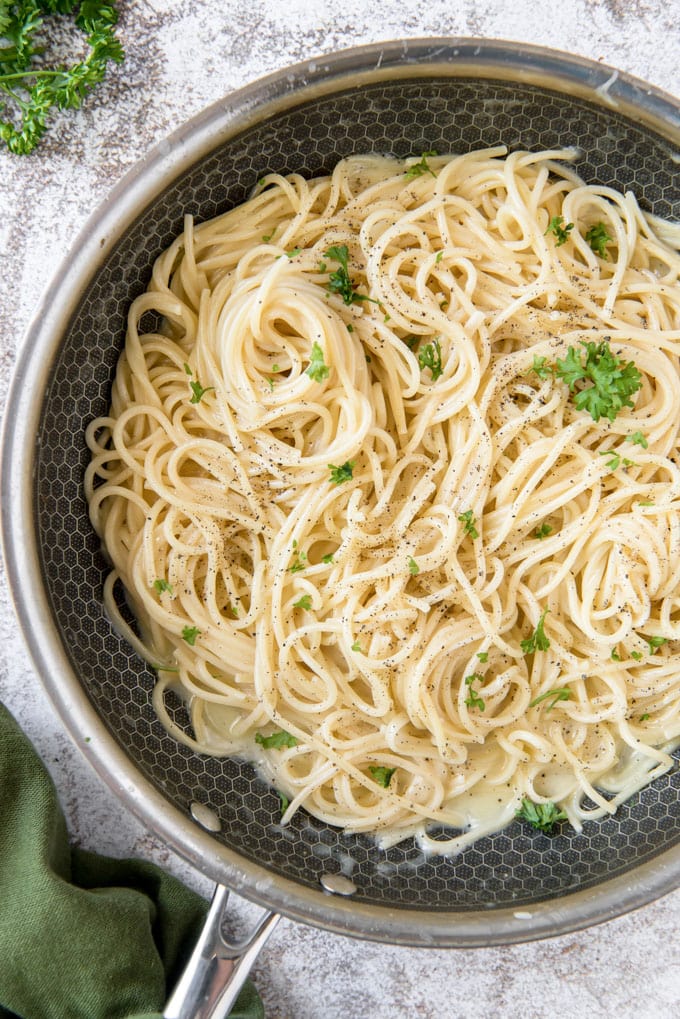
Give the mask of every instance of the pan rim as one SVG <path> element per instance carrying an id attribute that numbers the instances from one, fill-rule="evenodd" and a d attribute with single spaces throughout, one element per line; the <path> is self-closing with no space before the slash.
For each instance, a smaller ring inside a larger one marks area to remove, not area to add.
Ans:
<path id="1" fill-rule="evenodd" d="M 608 66 L 546 48 L 499 40 L 437 38 L 399 40 L 362 46 L 315 58 L 263 77 L 208 107 L 158 144 L 128 172 L 87 221 L 46 290 L 27 329 L 8 396 L 0 454 L 1 528 L 9 585 L 28 649 L 45 689 L 71 737 L 108 786 L 138 819 L 198 870 L 262 906 L 329 931 L 398 944 L 425 947 L 480 947 L 533 940 L 578 930 L 633 910 L 674 889 L 680 882 L 680 845 L 629 871 L 595 886 L 516 910 L 507 907 L 458 911 L 383 907 L 330 895 L 280 876 L 217 842 L 178 808 L 171 805 L 125 754 L 87 700 L 60 638 L 41 579 L 40 556 L 34 524 L 33 491 L 37 428 L 43 404 L 33 395 L 44 391 L 65 330 L 92 276 L 146 204 L 205 155 L 248 126 L 309 99 L 369 81 L 430 76 L 463 77 L 480 74 L 571 92 L 599 105 L 634 114 L 680 149 L 680 103 L 665 92 Z"/>

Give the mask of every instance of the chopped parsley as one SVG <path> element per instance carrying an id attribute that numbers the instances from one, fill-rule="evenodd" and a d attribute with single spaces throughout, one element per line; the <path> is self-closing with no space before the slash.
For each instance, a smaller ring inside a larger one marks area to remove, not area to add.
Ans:
<path id="1" fill-rule="evenodd" d="M 204 394 L 209 391 L 214 391 L 214 387 L 203 387 L 199 381 L 192 378 L 190 378 L 189 384 L 192 392 L 192 395 L 190 399 L 190 404 L 198 404 L 201 400 Z M 185 361 L 184 366 L 184 370 L 187 375 L 191 377 L 193 372 L 189 365 Z"/>
<path id="2" fill-rule="evenodd" d="M 421 370 L 429 368 L 431 373 L 432 381 L 436 381 L 443 373 L 441 352 L 441 348 L 438 338 L 431 343 L 426 345 L 418 350 L 418 359 Z"/>
<path id="3" fill-rule="evenodd" d="M 614 239 L 608 233 L 604 223 L 599 222 L 588 229 L 585 235 L 585 239 L 593 251 L 597 253 L 602 259 L 607 259 L 606 245 Z"/>
<path id="4" fill-rule="evenodd" d="M 384 788 L 388 788 L 396 768 L 389 768 L 382 766 L 369 766 L 369 771 L 377 783 Z"/>
<path id="5" fill-rule="evenodd" d="M 481 652 L 477 652 L 476 656 L 479 660 L 482 663 L 486 663 L 488 660 L 488 651 L 485 651 Z"/>
<path id="6" fill-rule="evenodd" d="M 640 722 L 643 722 L 649 720 L 650 716 L 650 714 L 648 713 L 644 713 L 644 714 L 640 716 Z"/>
<path id="7" fill-rule="evenodd" d="M 605 451 L 599 451 L 599 456 L 607 456 L 611 457 L 606 466 L 607 466 L 613 471 L 617 470 L 621 462 L 621 455 L 615 450 L 609 450 Z"/>
<path id="8" fill-rule="evenodd" d="M 539 651 L 545 651 L 549 649 L 550 645 L 550 641 L 544 631 L 544 624 L 545 618 L 549 611 L 547 607 L 541 615 L 535 629 L 532 633 L 530 637 L 520 642 L 520 646 L 524 654 L 530 654 Z"/>
<path id="9" fill-rule="evenodd" d="M 544 523 L 537 528 L 534 533 L 534 537 L 539 540 L 541 540 L 551 534 L 553 529 L 550 525 Z"/>
<path id="10" fill-rule="evenodd" d="M 631 653 L 631 657 L 636 661 L 640 661 L 642 659 L 642 655 L 640 652 L 636 651 L 632 651 Z"/>
<path id="11" fill-rule="evenodd" d="M 554 826 L 559 821 L 567 819 L 567 815 L 552 802 L 536 804 L 525 796 L 522 800 L 520 809 L 516 811 L 516 817 L 527 822 L 535 828 L 547 834 L 551 833 Z"/>
<path id="12" fill-rule="evenodd" d="M 286 795 L 279 791 L 277 791 L 281 806 L 281 816 L 283 816 L 288 808 L 290 804 L 290 802 Z"/>
<path id="13" fill-rule="evenodd" d="M 648 645 L 650 655 L 655 654 L 659 647 L 667 643 L 667 638 L 659 636 L 653 636 L 645 638 Z"/>
<path id="14" fill-rule="evenodd" d="M 298 247 L 295 247 L 285 252 L 286 256 L 290 259 L 294 258 L 301 253 L 302 249 Z"/>
<path id="15" fill-rule="evenodd" d="M 265 735 L 258 732 L 255 736 L 255 741 L 265 749 L 278 749 L 291 748 L 297 746 L 298 739 L 286 731 L 278 730 L 269 735 Z"/>
<path id="16" fill-rule="evenodd" d="M 332 553 L 328 553 L 322 557 L 322 562 L 325 564 L 330 564 L 334 563 L 334 554 Z"/>
<path id="17" fill-rule="evenodd" d="M 358 641 L 352 644 L 351 650 L 355 652 L 362 653 L 363 655 L 364 651 Z"/>
<path id="18" fill-rule="evenodd" d="M 340 267 L 329 275 L 329 279 L 326 285 L 329 292 L 339 294 L 346 305 L 366 301 L 377 302 L 365 295 L 358 294 L 350 277 L 348 268 L 349 252 L 347 245 L 336 245 L 329 248 L 324 256 L 339 263 Z"/>
<path id="19" fill-rule="evenodd" d="M 338 485 L 353 478 L 353 470 L 356 464 L 356 461 L 346 461 L 343 465 L 339 466 L 328 464 L 328 469 L 330 470 L 331 474 L 330 480 L 333 484 Z"/>
<path id="20" fill-rule="evenodd" d="M 464 703 L 469 707 L 478 707 L 480 711 L 485 711 L 485 703 L 483 699 L 473 687 L 473 684 L 478 681 L 482 685 L 485 680 L 484 676 L 478 673 L 474 673 L 465 677 L 464 682 L 468 689 L 468 693 Z"/>
<path id="21" fill-rule="evenodd" d="M 646 438 L 642 432 L 639 430 L 626 437 L 625 441 L 640 446 L 644 449 L 648 449 L 648 442 Z"/>
<path id="22" fill-rule="evenodd" d="M 417 563 L 413 557 L 409 557 L 408 566 L 410 574 L 413 576 L 419 575 L 420 569 Z"/>
<path id="23" fill-rule="evenodd" d="M 562 215 L 552 217 L 546 230 L 545 235 L 549 233 L 555 234 L 556 242 L 555 246 L 561 246 L 568 240 L 570 231 L 574 228 L 574 223 L 569 223 L 564 226 L 564 219 Z"/>
<path id="24" fill-rule="evenodd" d="M 577 409 L 587 411 L 596 423 L 604 416 L 613 422 L 622 407 L 634 407 L 630 397 L 641 388 L 641 375 L 632 360 L 624 363 L 611 350 L 607 338 L 600 343 L 580 342 L 585 352 L 585 363 L 582 359 L 582 351 L 575 347 L 568 348 L 566 359 L 557 359 L 556 375 L 568 385 Z M 575 391 L 577 383 L 593 382 L 590 386 Z"/>
<path id="25" fill-rule="evenodd" d="M 330 368 L 325 364 L 324 357 L 324 352 L 318 343 L 314 342 L 312 346 L 310 363 L 306 370 L 306 374 L 316 382 L 321 382 L 330 376 Z"/>
<path id="26" fill-rule="evenodd" d="M 296 573 L 305 569 L 307 564 L 307 556 L 305 552 L 298 549 L 298 544 L 295 539 L 292 544 L 292 548 L 295 555 L 295 560 L 289 568 L 291 573 Z"/>
<path id="27" fill-rule="evenodd" d="M 196 640 L 201 633 L 197 626 L 192 627 L 188 626 L 184 626 L 182 632 L 182 639 L 191 646 L 195 646 Z"/>
<path id="28" fill-rule="evenodd" d="M 531 708 L 550 698 L 550 702 L 545 709 L 548 711 L 552 709 L 558 701 L 565 701 L 571 699 L 571 690 L 568 688 L 558 688 L 546 692 L 538 696 L 530 702 L 529 707 Z"/>
<path id="29" fill-rule="evenodd" d="M 171 594 L 173 593 L 173 588 L 167 580 L 160 578 L 154 579 L 153 585 L 154 589 L 159 593 L 167 592 Z"/>
<path id="30" fill-rule="evenodd" d="M 420 177 L 426 174 L 430 174 L 435 179 L 436 175 L 427 162 L 427 157 L 435 156 L 438 154 L 436 150 L 428 150 L 423 153 L 420 160 L 409 167 L 404 171 L 406 176 L 409 180 Z"/>
<path id="31" fill-rule="evenodd" d="M 415 345 L 419 342 L 420 337 L 412 334 L 403 338 L 403 342 L 412 350 Z"/>
<path id="32" fill-rule="evenodd" d="M 539 378 L 544 379 L 550 377 L 554 372 L 554 366 L 548 363 L 547 357 L 534 355 L 532 365 L 528 370 L 526 374 L 535 373 Z"/>
<path id="33" fill-rule="evenodd" d="M 616 648 L 614 648 L 611 652 L 611 659 L 617 662 L 620 662 L 621 660 L 620 656 Z"/>
<path id="34" fill-rule="evenodd" d="M 442 252 L 441 250 L 437 252 L 435 259 L 435 264 L 439 264 L 441 261 L 443 257 L 443 250 Z"/>
<path id="35" fill-rule="evenodd" d="M 312 606 L 312 600 L 310 595 L 303 595 L 297 602 L 293 603 L 293 608 L 300 608 L 306 610 L 310 610 Z"/>
<path id="36" fill-rule="evenodd" d="M 479 535 L 475 525 L 475 520 L 473 510 L 470 509 L 458 515 L 457 520 L 464 524 L 464 533 L 470 535 L 473 539 L 477 539 Z"/>

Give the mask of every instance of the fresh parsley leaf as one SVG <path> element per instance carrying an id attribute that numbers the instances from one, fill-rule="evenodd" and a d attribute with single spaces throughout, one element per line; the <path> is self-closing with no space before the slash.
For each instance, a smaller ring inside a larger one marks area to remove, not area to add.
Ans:
<path id="1" fill-rule="evenodd" d="M 438 154 L 436 150 L 428 150 L 422 154 L 420 161 L 413 164 L 405 170 L 405 177 L 410 180 L 424 175 L 429 173 L 435 179 L 436 175 L 427 162 L 427 157 L 435 156 Z"/>
<path id="2" fill-rule="evenodd" d="M 644 507 L 650 507 L 655 505 L 655 504 L 654 500 L 642 500 L 638 502 L 638 505 Z"/>
<path id="3" fill-rule="evenodd" d="M 396 768 L 389 768 L 382 766 L 369 766 L 368 770 L 379 785 L 384 788 L 388 788 Z"/>
<path id="4" fill-rule="evenodd" d="M 532 365 L 528 370 L 526 374 L 535 373 L 539 378 L 544 379 L 550 377 L 554 372 L 554 368 L 548 361 L 547 357 L 534 355 Z"/>
<path id="5" fill-rule="evenodd" d="M 469 707 L 478 707 L 480 711 L 485 711 L 485 702 L 476 690 L 474 690 L 473 685 L 477 681 L 483 684 L 485 680 L 484 676 L 478 673 L 474 673 L 465 677 L 464 682 L 468 688 L 468 694 L 464 703 Z"/>
<path id="6" fill-rule="evenodd" d="M 167 592 L 171 594 L 173 593 L 173 588 L 167 580 L 160 578 L 154 579 L 153 585 L 154 589 L 159 593 Z"/>
<path id="7" fill-rule="evenodd" d="M 198 404 L 206 392 L 213 391 L 215 387 L 210 386 L 208 387 L 203 387 L 198 380 L 191 379 L 189 384 L 193 394 L 189 402 L 192 404 Z"/>
<path id="8" fill-rule="evenodd" d="M 535 629 L 530 637 L 520 642 L 520 646 L 524 654 L 530 654 L 539 651 L 545 651 L 549 649 L 550 645 L 550 639 L 545 635 L 544 628 L 544 624 L 545 618 L 550 610 L 546 608 L 541 615 Z"/>
<path id="9" fill-rule="evenodd" d="M 286 731 L 279 730 L 267 735 L 258 732 L 255 736 L 255 741 L 265 749 L 278 749 L 291 748 L 298 745 L 298 739 Z"/>
<path id="10" fill-rule="evenodd" d="M 529 708 L 536 706 L 545 700 L 550 699 L 550 702 L 545 709 L 548 711 L 552 709 L 558 701 L 565 701 L 571 699 L 571 690 L 568 688 L 558 688 L 546 692 L 538 696 L 529 703 Z"/>
<path id="11" fill-rule="evenodd" d="M 290 804 L 290 802 L 286 795 L 279 791 L 277 791 L 281 806 L 281 816 L 283 816 L 288 808 Z"/>
<path id="12" fill-rule="evenodd" d="M 585 239 L 593 251 L 597 253 L 602 259 L 607 259 L 606 245 L 614 239 L 608 233 L 604 223 L 599 222 L 588 229 L 585 235 Z"/>
<path id="13" fill-rule="evenodd" d="M 527 822 L 535 828 L 547 834 L 551 833 L 556 823 L 567 818 L 566 813 L 560 809 L 552 802 L 536 804 L 527 797 L 523 797 L 520 809 L 516 813 L 516 817 Z"/>
<path id="14" fill-rule="evenodd" d="M 569 347 L 565 360 L 557 359 L 556 375 L 568 385 L 577 409 L 587 411 L 596 423 L 604 416 L 613 422 L 622 407 L 634 407 L 631 398 L 641 387 L 641 375 L 633 361 L 624 363 L 610 350 L 609 342 L 607 338 L 598 344 L 591 342 L 581 343 L 586 355 L 583 362 L 581 350 L 574 347 Z M 575 391 L 577 383 L 593 382 L 591 386 Z"/>
<path id="15" fill-rule="evenodd" d="M 329 248 L 325 253 L 325 257 L 340 263 L 340 267 L 330 274 L 327 286 L 328 292 L 337 293 L 342 297 L 344 303 L 348 305 L 364 301 L 377 302 L 365 295 L 358 294 L 350 277 L 348 268 L 349 252 L 347 245 L 336 245 Z"/>
<path id="16" fill-rule="evenodd" d="M 353 478 L 353 470 L 356 464 L 356 461 L 346 461 L 343 465 L 339 466 L 328 464 L 328 469 L 330 470 L 331 474 L 330 480 L 333 484 L 338 485 Z"/>
<path id="17" fill-rule="evenodd" d="M 303 595 L 297 602 L 293 603 L 293 608 L 300 608 L 306 610 L 310 610 L 312 606 L 312 600 L 310 595 Z"/>
<path id="18" fill-rule="evenodd" d="M 544 523 L 537 528 L 534 533 L 534 537 L 539 540 L 541 540 L 545 537 L 552 533 L 552 528 L 549 524 Z"/>
<path id="19" fill-rule="evenodd" d="M 328 378 L 331 369 L 325 364 L 324 357 L 324 352 L 318 343 L 314 342 L 312 346 L 310 363 L 305 373 L 316 382 L 321 382 Z"/>
<path id="20" fill-rule="evenodd" d="M 563 226 L 564 220 L 563 216 L 553 216 L 544 234 L 553 233 L 556 239 L 556 247 L 564 244 L 568 239 L 570 231 L 574 228 L 574 223 L 569 223 Z"/>
<path id="21" fill-rule="evenodd" d="M 611 652 L 611 659 L 617 662 L 621 661 L 620 655 L 619 654 L 615 647 Z"/>
<path id="22" fill-rule="evenodd" d="M 195 646 L 196 640 L 201 633 L 197 626 L 192 627 L 185 625 L 182 631 L 182 639 L 191 646 Z"/>
<path id="23" fill-rule="evenodd" d="M 663 645 L 667 643 L 667 638 L 659 636 L 652 636 L 650 637 L 646 637 L 645 639 L 648 645 L 650 655 L 655 654 L 656 650 Z"/>
<path id="24" fill-rule="evenodd" d="M 643 658 L 641 653 L 636 651 L 631 651 L 631 656 L 635 661 L 639 661 Z"/>
<path id="25" fill-rule="evenodd" d="M 648 442 L 646 438 L 642 432 L 639 430 L 626 437 L 625 441 L 640 446 L 644 449 L 648 449 Z"/>
<path id="26" fill-rule="evenodd" d="M 430 369 L 432 381 L 436 381 L 443 373 L 441 352 L 441 348 L 438 338 L 431 343 L 426 345 L 418 350 L 418 359 L 421 370 L 428 368 Z"/>
<path id="27" fill-rule="evenodd" d="M 477 539 L 479 535 L 475 525 L 475 520 L 473 510 L 470 509 L 458 515 L 457 520 L 464 524 L 464 533 L 470 535 L 473 539 Z"/>
<path id="28" fill-rule="evenodd" d="M 609 456 L 612 458 L 607 462 L 607 466 L 613 471 L 617 470 L 620 465 L 621 457 L 619 453 L 614 450 L 609 450 L 607 451 L 599 451 L 599 456 Z"/>
<path id="29" fill-rule="evenodd" d="M 650 714 L 649 713 L 645 713 L 640 716 L 640 722 L 642 722 L 646 721 L 650 718 Z"/>
<path id="30" fill-rule="evenodd" d="M 437 252 L 435 259 L 435 264 L 439 264 L 441 261 L 443 257 L 443 250 L 442 252 L 441 250 Z"/>
<path id="31" fill-rule="evenodd" d="M 286 256 L 290 259 L 294 258 L 301 253 L 302 249 L 298 247 L 295 247 L 285 252 Z"/>
<path id="32" fill-rule="evenodd" d="M 486 663 L 488 660 L 488 653 L 489 652 L 486 651 L 482 652 L 478 652 L 476 656 L 478 656 L 477 657 L 481 663 Z"/>
<path id="33" fill-rule="evenodd" d="M 86 34 L 89 51 L 85 58 L 69 67 L 62 66 L 50 67 L 45 64 L 42 46 L 33 47 L 33 35 L 41 25 L 43 13 L 64 16 L 72 14 L 76 6 L 75 0 L 28 0 L 14 4 L 3 0 L 0 4 L 0 40 L 7 39 L 13 45 L 0 48 L 0 93 L 5 97 L 0 102 L 0 113 L 4 112 L 8 102 L 12 103 L 18 115 L 18 124 L 12 120 L 0 121 L 0 138 L 14 154 L 25 155 L 33 150 L 45 132 L 49 115 L 55 107 L 63 110 L 79 108 L 88 93 L 104 79 L 110 61 L 121 63 L 125 56 L 114 30 L 118 17 L 115 4 L 95 0 L 82 0 L 74 19 L 76 27 Z"/>
<path id="34" fill-rule="evenodd" d="M 414 335 L 410 335 L 403 338 L 403 342 L 412 350 L 415 345 L 420 341 L 420 337 Z"/>
<path id="35" fill-rule="evenodd" d="M 296 573 L 305 569 L 307 564 L 307 556 L 305 552 L 298 550 L 298 546 L 297 541 L 294 541 L 292 546 L 295 553 L 295 559 L 289 569 L 291 573 Z"/>
<path id="36" fill-rule="evenodd" d="M 328 553 L 322 557 L 322 562 L 325 564 L 330 564 L 334 563 L 334 554 L 332 553 Z"/>
<path id="37" fill-rule="evenodd" d="M 413 576 L 419 575 L 420 569 L 417 563 L 413 557 L 409 557 L 408 566 L 410 574 Z"/>
<path id="38" fill-rule="evenodd" d="M 360 653 L 364 653 L 362 648 L 359 642 L 354 642 L 351 648 L 352 651 Z"/>

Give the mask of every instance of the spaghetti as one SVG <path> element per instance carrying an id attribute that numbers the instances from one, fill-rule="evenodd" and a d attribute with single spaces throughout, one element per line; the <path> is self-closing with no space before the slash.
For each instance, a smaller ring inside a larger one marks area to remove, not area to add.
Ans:
<path id="1" fill-rule="evenodd" d="M 451 853 L 510 822 L 522 802 L 559 805 L 574 826 L 605 814 L 672 765 L 670 751 L 680 738 L 680 281 L 680 256 L 627 194 L 583 183 L 569 165 L 574 152 L 511 153 L 499 147 L 446 158 L 429 155 L 401 162 L 369 156 L 342 160 L 327 178 L 266 175 L 246 203 L 198 227 L 187 215 L 183 234 L 156 261 L 148 291 L 133 302 L 108 414 L 92 423 L 87 436 L 92 458 L 85 481 L 92 522 L 114 567 L 104 591 L 109 613 L 159 675 L 153 701 L 160 719 L 177 738 L 201 752 L 254 760 L 283 797 L 285 822 L 299 807 L 347 831 L 375 833 L 384 847 L 414 834 L 429 851 Z M 181 694 L 191 714 L 191 735 L 173 722 L 164 699 L 169 688 Z M 115 603 L 118 580 L 139 623 L 141 637 L 125 626 Z M 610 384 L 617 406 L 592 400 Z"/>

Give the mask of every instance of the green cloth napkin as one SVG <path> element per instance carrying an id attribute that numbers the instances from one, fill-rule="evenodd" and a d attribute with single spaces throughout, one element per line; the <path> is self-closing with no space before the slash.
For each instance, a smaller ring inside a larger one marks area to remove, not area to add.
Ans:
<path id="1" fill-rule="evenodd" d="M 33 748 L 8 711 L 0 703 L 0 1016 L 24 1019 L 157 1019 L 198 937 L 207 908 L 202 899 L 154 865 L 139 860 L 114 860 L 69 847 L 65 823 L 52 781 Z M 264 1008 L 252 984 L 246 984 L 231 1014 L 232 1019 L 264 1019 Z"/>

